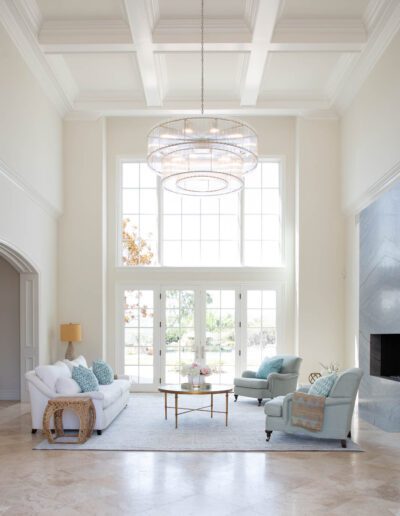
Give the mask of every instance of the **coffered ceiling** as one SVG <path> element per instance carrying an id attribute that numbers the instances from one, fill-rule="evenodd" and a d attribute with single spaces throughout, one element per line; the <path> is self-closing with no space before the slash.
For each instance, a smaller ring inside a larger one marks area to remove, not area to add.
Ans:
<path id="1" fill-rule="evenodd" d="M 190 113 L 199 110 L 200 86 L 200 0 L 1 0 L 0 5 L 0 20 L 32 70 L 62 114 L 70 118 L 109 115 L 144 115 Z M 205 67 L 206 111 L 224 114 L 335 116 L 347 106 L 400 26 L 400 0 L 205 0 Z"/>

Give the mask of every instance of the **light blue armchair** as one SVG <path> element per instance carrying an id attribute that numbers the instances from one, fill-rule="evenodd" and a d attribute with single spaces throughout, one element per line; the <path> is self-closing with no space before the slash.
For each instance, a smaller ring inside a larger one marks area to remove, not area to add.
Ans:
<path id="1" fill-rule="evenodd" d="M 256 372 L 247 370 L 242 373 L 242 376 L 234 379 L 234 390 L 235 402 L 239 395 L 249 397 L 256 398 L 260 406 L 263 399 L 268 398 L 273 398 L 293 392 L 296 390 L 300 367 L 302 360 L 300 357 L 288 355 L 279 355 L 275 358 L 283 358 L 282 370 L 278 373 L 271 373 L 267 379 L 262 379 L 256 377 Z"/>
<path id="2" fill-rule="evenodd" d="M 329 439 L 339 439 L 343 448 L 346 448 L 346 438 L 351 436 L 351 425 L 355 402 L 359 386 L 363 373 L 361 369 L 357 368 L 353 368 L 345 371 L 339 375 L 328 396 L 325 401 L 324 421 L 321 431 L 313 432 L 291 424 L 292 402 L 293 394 L 278 397 L 266 403 L 264 409 L 266 416 L 266 426 L 267 442 L 270 439 L 272 432 L 276 430 L 294 434 L 308 435 L 313 437 Z M 299 389 L 299 391 L 307 393 L 310 386 L 306 386 Z"/>

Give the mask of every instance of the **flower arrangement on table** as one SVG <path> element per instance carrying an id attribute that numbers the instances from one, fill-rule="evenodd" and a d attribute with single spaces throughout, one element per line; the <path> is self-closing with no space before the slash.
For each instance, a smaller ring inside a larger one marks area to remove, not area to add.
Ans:
<path id="1" fill-rule="evenodd" d="M 195 362 L 194 361 L 191 365 L 184 364 L 181 369 L 181 374 L 184 376 L 188 376 L 188 381 L 194 385 L 200 385 L 204 382 L 204 378 L 212 374 L 211 368 L 206 365 L 201 365 Z"/>

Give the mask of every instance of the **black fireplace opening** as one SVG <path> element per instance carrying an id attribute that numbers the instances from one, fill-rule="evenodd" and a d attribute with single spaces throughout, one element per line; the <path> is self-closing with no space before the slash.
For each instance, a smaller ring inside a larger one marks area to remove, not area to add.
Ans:
<path id="1" fill-rule="evenodd" d="M 370 375 L 373 376 L 380 377 L 400 382 L 400 334 L 370 334 Z"/>

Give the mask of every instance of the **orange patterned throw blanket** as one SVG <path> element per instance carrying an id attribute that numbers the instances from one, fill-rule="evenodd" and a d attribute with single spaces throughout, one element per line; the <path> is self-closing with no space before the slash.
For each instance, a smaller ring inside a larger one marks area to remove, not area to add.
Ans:
<path id="1" fill-rule="evenodd" d="M 324 418 L 325 398 L 324 396 L 319 396 L 311 395 L 300 392 L 293 393 L 291 425 L 304 428 L 310 431 L 320 431 L 322 427 Z"/>

